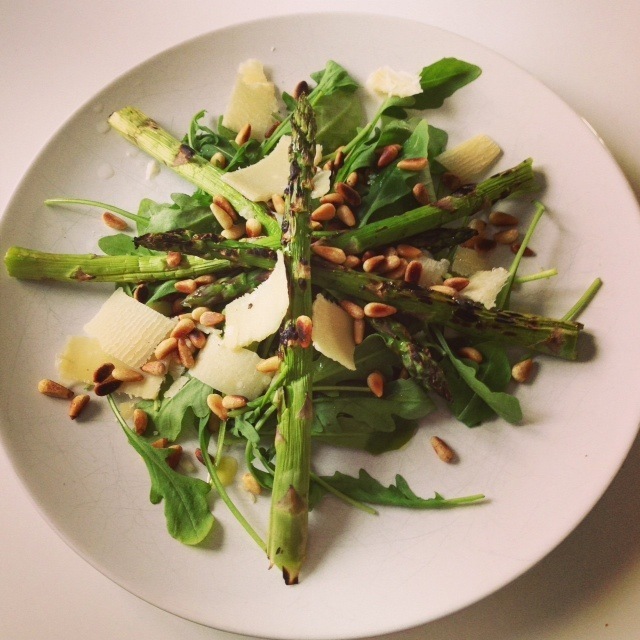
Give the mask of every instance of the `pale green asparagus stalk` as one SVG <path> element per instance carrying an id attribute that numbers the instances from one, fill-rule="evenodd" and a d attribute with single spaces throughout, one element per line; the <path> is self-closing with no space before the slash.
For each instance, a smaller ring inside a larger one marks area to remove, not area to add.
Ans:
<path id="1" fill-rule="evenodd" d="M 310 196 L 312 189 L 314 151 L 315 147 L 315 121 L 312 107 L 303 93 L 299 98 L 292 120 L 291 173 L 287 193 L 282 242 L 290 291 L 289 310 L 281 336 L 281 350 L 286 372 L 280 400 L 279 417 L 275 440 L 276 464 L 272 493 L 267 549 L 270 562 L 281 569 L 286 584 L 297 584 L 306 552 L 308 525 L 308 506 L 310 471 L 311 426 L 313 413 L 312 396 L 312 356 L 311 325 L 312 305 L 310 259 Z"/>

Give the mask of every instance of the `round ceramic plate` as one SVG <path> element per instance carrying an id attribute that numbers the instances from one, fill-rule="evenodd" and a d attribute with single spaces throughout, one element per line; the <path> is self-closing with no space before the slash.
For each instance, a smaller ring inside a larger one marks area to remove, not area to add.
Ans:
<path id="1" fill-rule="evenodd" d="M 55 374 L 54 361 L 68 334 L 78 334 L 112 289 L 109 285 L 60 285 L 11 281 L 3 272 L 0 282 L 2 300 L 11 300 L 11 314 L 4 313 L 0 329 L 2 441 L 19 475 L 45 517 L 68 544 L 108 577 L 145 600 L 178 615 L 223 630 L 273 638 L 351 638 L 385 633 L 425 623 L 464 607 L 510 582 L 553 549 L 581 520 L 605 490 L 623 460 L 636 433 L 639 411 L 637 390 L 640 376 L 633 318 L 637 317 L 637 301 L 623 274 L 638 273 L 638 210 L 618 167 L 587 125 L 549 90 L 509 62 L 466 39 L 420 24 L 391 18 L 341 15 L 281 18 L 251 23 L 206 35 L 157 56 L 115 81 L 70 119 L 34 162 L 4 215 L 1 228 L 2 250 L 18 245 L 59 252 L 95 252 L 104 229 L 97 212 L 46 208 L 42 201 L 55 196 L 87 197 L 134 210 L 143 196 L 166 202 L 171 192 L 193 190 L 165 169 L 152 180 L 145 177 L 148 160 L 104 125 L 111 110 L 135 104 L 180 137 L 192 116 L 204 107 L 212 118 L 223 112 L 239 63 L 251 57 L 260 59 L 279 88 L 289 90 L 334 58 L 360 80 L 382 65 L 413 72 L 442 57 L 454 56 L 480 65 L 484 74 L 427 117 L 449 131 L 452 145 L 479 132 L 491 135 L 505 149 L 498 169 L 532 156 L 546 186 L 539 196 L 549 208 L 532 242 L 538 255 L 525 263 L 527 272 L 556 266 L 560 276 L 528 287 L 520 300 L 537 312 L 561 317 L 598 275 L 606 285 L 582 317 L 587 331 L 579 363 L 569 363 L 541 357 L 534 382 L 517 390 L 526 418 L 517 428 L 498 420 L 471 430 L 440 414 L 430 417 L 406 449 L 379 457 L 328 450 L 318 451 L 317 469 L 355 473 L 361 466 L 388 485 L 400 472 L 418 494 L 452 496 L 485 493 L 489 499 L 481 505 L 445 511 L 381 510 L 376 518 L 327 499 L 312 514 L 309 553 L 301 584 L 289 588 L 219 501 L 212 505 L 218 522 L 214 533 L 198 548 L 185 547 L 167 535 L 161 506 L 150 505 L 148 474 L 105 406 L 96 402 L 84 421 L 71 424 L 62 405 L 36 393 L 37 380 Z M 436 434 L 448 440 L 460 455 L 458 464 L 443 465 L 429 448 L 429 436 Z M 240 495 L 236 496 L 258 529 L 265 529 L 267 497 L 253 505 Z"/>

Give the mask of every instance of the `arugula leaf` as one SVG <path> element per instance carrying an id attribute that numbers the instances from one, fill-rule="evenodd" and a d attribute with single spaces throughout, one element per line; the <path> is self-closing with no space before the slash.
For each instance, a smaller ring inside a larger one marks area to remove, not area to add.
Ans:
<path id="1" fill-rule="evenodd" d="M 215 521 L 209 507 L 207 495 L 210 491 L 210 485 L 200 479 L 183 475 L 175 471 L 168 466 L 166 459 L 172 452 L 168 449 L 156 449 L 131 430 L 121 416 L 113 399 L 109 396 L 108 400 L 129 442 L 142 458 L 148 470 L 151 479 L 150 502 L 156 505 L 164 499 L 164 511 L 168 530 L 171 536 L 184 544 L 193 545 L 200 543 L 208 534 Z"/>
<path id="2" fill-rule="evenodd" d="M 198 233 L 214 232 L 219 233 L 221 229 L 210 209 L 211 196 L 201 191 L 196 191 L 192 196 L 176 193 L 171 195 L 174 204 L 158 203 L 146 198 L 141 201 L 138 214 L 150 220 L 144 231 L 148 233 L 161 233 L 178 229 L 186 229 Z"/>
<path id="3" fill-rule="evenodd" d="M 149 255 L 151 251 L 142 247 L 137 248 L 134 243 L 133 237 L 123 233 L 119 233 L 111 235 L 105 236 L 98 240 L 98 246 L 104 254 L 113 256 L 122 255 Z"/>
<path id="4" fill-rule="evenodd" d="M 138 403 L 138 407 L 147 413 L 150 421 L 161 437 L 165 437 L 174 442 L 186 429 L 191 428 L 197 429 L 200 422 L 208 420 L 210 412 L 206 402 L 207 396 L 214 390 L 195 378 L 190 378 L 174 397 L 158 401 L 144 400 Z"/>
<path id="5" fill-rule="evenodd" d="M 413 492 L 404 478 L 399 474 L 395 476 L 396 485 L 392 484 L 386 487 L 361 468 L 357 478 L 336 471 L 333 476 L 322 477 L 324 480 L 336 489 L 352 498 L 365 503 L 417 509 L 430 509 L 445 508 L 474 503 L 484 499 L 484 495 L 475 495 L 451 499 L 446 499 L 440 494 L 436 492 L 433 498 L 421 498 Z"/>

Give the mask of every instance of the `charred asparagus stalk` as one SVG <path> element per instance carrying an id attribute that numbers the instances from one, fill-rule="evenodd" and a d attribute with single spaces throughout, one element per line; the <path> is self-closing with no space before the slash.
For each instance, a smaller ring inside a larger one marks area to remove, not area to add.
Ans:
<path id="1" fill-rule="evenodd" d="M 312 396 L 312 356 L 311 323 L 312 307 L 310 257 L 311 228 L 310 223 L 310 201 L 313 182 L 315 139 L 315 120 L 312 108 L 304 94 L 299 97 L 292 119 L 292 141 L 290 149 L 291 171 L 286 196 L 286 209 L 283 224 L 282 243 L 290 291 L 289 308 L 280 340 L 280 348 L 286 372 L 281 394 L 275 443 L 276 465 L 273 482 L 267 550 L 270 562 L 280 568 L 287 584 L 296 584 L 306 552 L 308 525 L 308 502 L 310 471 L 311 426 L 313 413 Z"/>
<path id="2" fill-rule="evenodd" d="M 239 273 L 235 275 L 221 278 L 214 283 L 200 286 L 194 293 L 186 296 L 182 306 L 192 308 L 203 306 L 212 308 L 221 305 L 223 305 L 244 294 L 251 291 L 266 279 L 268 272 L 256 269 Z"/>

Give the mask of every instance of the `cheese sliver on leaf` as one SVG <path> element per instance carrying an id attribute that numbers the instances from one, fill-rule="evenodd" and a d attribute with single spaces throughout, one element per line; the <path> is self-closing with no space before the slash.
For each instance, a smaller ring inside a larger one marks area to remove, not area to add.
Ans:
<path id="1" fill-rule="evenodd" d="M 388 66 L 384 66 L 371 73 L 366 82 L 367 89 L 376 94 L 387 97 L 391 96 L 406 97 L 423 92 L 420 82 L 420 77 L 416 74 L 412 74 L 400 71 L 400 72 L 394 70 Z"/>
<path id="2" fill-rule="evenodd" d="M 93 372 L 105 363 L 112 363 L 116 368 L 130 369 L 126 364 L 104 351 L 97 339 L 85 336 L 70 336 L 57 360 L 57 368 L 62 379 L 68 383 L 80 383 L 89 385 L 93 384 Z M 145 399 L 156 399 L 163 381 L 163 376 L 154 376 L 140 372 L 144 376 L 142 381 L 123 383 L 118 390 L 130 396 Z"/>
<path id="3" fill-rule="evenodd" d="M 435 159 L 450 172 L 454 174 L 464 182 L 471 182 L 492 166 L 502 153 L 500 146 L 486 134 L 479 134 L 442 153 Z"/>
<path id="4" fill-rule="evenodd" d="M 479 271 L 469 277 L 469 284 L 461 291 L 465 297 L 482 304 L 488 309 L 494 308 L 497 296 L 505 284 L 509 276 L 508 271 L 501 267 L 489 270 Z"/>
<path id="5" fill-rule="evenodd" d="M 313 179 L 313 188 L 311 196 L 312 198 L 317 199 L 328 193 L 331 187 L 331 180 L 332 172 L 328 170 L 318 170 Z"/>
<path id="6" fill-rule="evenodd" d="M 91 337 L 96 338 L 105 352 L 125 363 L 129 367 L 137 369 L 149 360 L 155 348 L 171 331 L 177 322 L 168 318 L 125 294 L 121 289 L 117 289 L 103 305 L 94 318 L 85 325 L 84 330 Z"/>
<path id="7" fill-rule="evenodd" d="M 254 202 L 267 202 L 274 193 L 282 194 L 288 182 L 290 168 L 289 155 L 290 136 L 282 136 L 273 150 L 257 163 L 222 175 L 222 180 L 235 189 L 248 199 Z"/>
<path id="8" fill-rule="evenodd" d="M 265 134 L 275 121 L 273 114 L 278 111 L 278 103 L 274 84 L 267 79 L 261 61 L 250 59 L 240 65 L 238 71 L 238 75 L 226 110 L 223 116 L 222 125 L 237 132 L 247 124 L 251 124 L 251 137 L 262 142 Z"/>
<path id="9" fill-rule="evenodd" d="M 253 342 L 258 342 L 277 332 L 289 306 L 289 302 L 286 269 L 282 252 L 278 252 L 276 265 L 267 279 L 252 291 L 234 300 L 225 307 L 225 322 L 224 343 L 227 348 L 245 347 Z"/>
<path id="10" fill-rule="evenodd" d="M 212 333 L 208 338 L 205 346 L 198 354 L 195 366 L 189 370 L 190 375 L 207 385 L 224 394 L 241 395 L 251 400 L 259 397 L 271 382 L 271 376 L 257 371 L 256 366 L 264 361 L 255 353 L 247 349 L 232 349 L 227 347 L 219 335 Z"/>
<path id="11" fill-rule="evenodd" d="M 338 305 L 328 300 L 319 293 L 313 302 L 312 315 L 313 328 L 312 332 L 314 349 L 350 370 L 356 370 L 354 355 L 355 351 L 355 343 L 353 335 L 353 318 Z"/>

